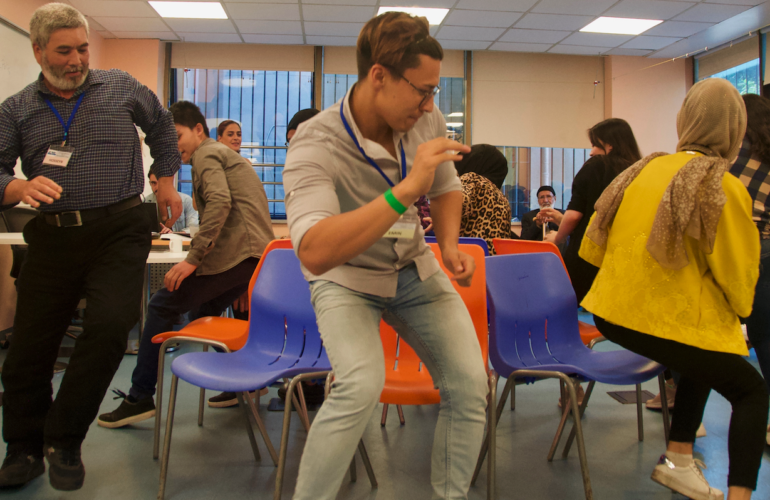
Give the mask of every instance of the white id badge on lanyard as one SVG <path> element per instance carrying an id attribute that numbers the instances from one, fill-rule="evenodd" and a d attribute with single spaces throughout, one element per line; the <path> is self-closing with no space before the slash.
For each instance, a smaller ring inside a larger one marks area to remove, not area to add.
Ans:
<path id="1" fill-rule="evenodd" d="M 74 151 L 74 148 L 63 145 L 51 145 L 47 151 L 43 161 L 43 165 L 49 165 L 61 167 L 63 168 L 67 166 Z"/>
<path id="2" fill-rule="evenodd" d="M 404 213 L 398 220 L 386 233 L 384 237 L 398 239 L 411 239 L 414 237 L 417 227 L 420 222 L 418 217 L 413 213 Z"/>

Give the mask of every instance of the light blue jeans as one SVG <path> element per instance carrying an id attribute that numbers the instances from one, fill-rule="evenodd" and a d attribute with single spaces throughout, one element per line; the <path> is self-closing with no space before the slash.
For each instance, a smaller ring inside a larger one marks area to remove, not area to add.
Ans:
<path id="1" fill-rule="evenodd" d="M 354 453 L 381 395 L 385 379 L 384 355 L 379 332 L 379 319 L 384 318 L 419 355 L 440 391 L 441 403 L 433 442 L 431 479 L 434 499 L 466 499 L 475 464 L 483 439 L 488 385 L 480 348 L 469 313 L 445 273 L 440 271 L 423 282 L 419 278 L 416 267 L 414 263 L 400 271 L 396 298 L 385 298 L 357 292 L 328 281 L 318 280 L 310 284 L 312 300 L 320 332 L 335 374 L 334 388 L 313 422 L 302 457 L 294 500 L 333 500 L 337 494 Z"/>

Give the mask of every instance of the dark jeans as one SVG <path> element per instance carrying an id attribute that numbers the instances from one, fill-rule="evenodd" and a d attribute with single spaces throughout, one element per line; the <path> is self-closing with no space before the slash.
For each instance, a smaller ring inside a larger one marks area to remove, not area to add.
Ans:
<path id="1" fill-rule="evenodd" d="M 159 356 L 161 344 L 152 343 L 152 337 L 160 333 L 171 331 L 179 315 L 192 310 L 191 320 L 207 316 L 218 316 L 241 295 L 247 290 L 249 282 L 259 261 L 255 256 L 245 260 L 229 270 L 218 274 L 201 276 L 193 274 L 187 277 L 176 291 L 170 292 L 164 287 L 154 294 L 148 306 L 148 313 L 137 358 L 137 365 L 132 376 L 132 387 L 129 393 L 137 399 L 153 396 L 157 382 Z"/>
<path id="2" fill-rule="evenodd" d="M 769 393 L 770 391 L 770 240 L 763 240 L 760 265 L 760 273 L 755 292 L 755 296 L 752 313 L 745 321 L 749 338 L 755 350 Z"/>
<path id="3" fill-rule="evenodd" d="M 705 350 L 638 332 L 612 324 L 594 315 L 596 326 L 606 338 L 636 353 L 651 359 L 681 373 L 681 379 L 677 388 L 670 440 L 683 443 L 694 443 L 708 397 L 712 387 L 730 402 L 733 410 L 728 437 L 729 466 L 728 485 L 756 489 L 757 477 L 765 444 L 765 435 L 768 416 L 768 399 L 763 379 L 754 367 L 739 355 Z"/>
<path id="4" fill-rule="evenodd" d="M 3 436 L 10 450 L 25 450 L 41 456 L 44 443 L 63 448 L 79 448 L 83 440 L 125 352 L 129 332 L 138 320 L 145 264 L 151 246 L 150 223 L 142 207 L 138 206 L 76 227 L 60 228 L 46 224 L 41 218 L 32 219 L 24 229 L 24 236 L 30 247 L 18 281 L 18 299 L 11 346 L 3 366 L 2 381 L 5 389 L 3 411 Z M 82 334 L 79 336 L 56 398 L 53 402 L 51 379 L 60 344 L 77 304 L 83 296 L 87 301 Z"/>

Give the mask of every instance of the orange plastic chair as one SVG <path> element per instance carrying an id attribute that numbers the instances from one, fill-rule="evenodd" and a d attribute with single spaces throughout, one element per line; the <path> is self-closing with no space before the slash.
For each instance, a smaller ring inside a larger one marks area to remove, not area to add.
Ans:
<path id="1" fill-rule="evenodd" d="M 203 350 L 207 351 L 210 346 L 216 347 L 226 352 L 232 352 L 241 349 L 245 344 L 248 337 L 248 321 L 222 317 L 203 317 L 193 321 L 180 330 L 161 333 L 153 336 L 152 343 L 162 343 L 159 356 L 158 377 L 156 397 L 155 433 L 153 451 L 153 458 L 157 459 L 159 455 L 160 433 L 162 402 L 163 379 L 166 348 L 173 343 L 198 343 L 203 345 Z M 264 251 L 262 257 L 274 249 L 292 249 L 291 239 L 279 239 L 270 241 Z M 203 426 L 203 412 L 205 404 L 205 389 L 200 389 L 198 425 Z M 249 285 L 249 304 L 251 298 L 250 294 L 262 265 L 262 258 L 252 275 Z"/>
<path id="2" fill-rule="evenodd" d="M 381 425 L 385 425 L 389 404 L 396 404 L 402 426 L 404 421 L 401 405 L 419 405 L 436 404 L 440 402 L 439 390 L 434 387 L 433 380 L 417 354 L 406 342 L 402 342 L 397 333 L 383 321 L 380 323 L 380 333 L 385 357 L 386 369 L 385 385 L 380 400 L 384 405 Z M 473 257 L 476 263 L 476 270 L 470 287 L 465 288 L 453 283 L 463 300 L 471 316 L 481 349 L 485 369 L 488 373 L 488 320 L 487 316 L 485 258 L 483 249 L 479 245 L 461 244 L 458 248 Z M 438 245 L 434 243 L 429 244 L 444 272 L 446 272 Z"/>
<path id="3" fill-rule="evenodd" d="M 553 253 L 558 256 L 567 271 L 566 265 L 557 246 L 550 242 L 544 242 L 523 240 L 493 239 L 493 244 L 495 247 L 498 255 L 530 253 L 547 252 Z M 589 347 L 592 341 L 603 336 L 594 325 L 579 321 L 579 329 L 582 342 Z"/>

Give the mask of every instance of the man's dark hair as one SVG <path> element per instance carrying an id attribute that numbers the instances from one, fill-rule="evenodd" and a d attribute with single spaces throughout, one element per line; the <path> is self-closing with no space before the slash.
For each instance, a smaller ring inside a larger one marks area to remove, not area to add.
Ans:
<path id="1" fill-rule="evenodd" d="M 747 111 L 747 125 L 746 136 L 751 146 L 751 154 L 764 163 L 770 163 L 770 100 L 764 97 L 752 94 L 742 95 Z"/>
<path id="2" fill-rule="evenodd" d="M 149 180 L 150 176 L 155 176 L 157 180 L 158 178 L 158 176 L 156 172 L 153 168 L 154 167 L 150 167 L 150 168 L 147 175 Z"/>
<path id="3" fill-rule="evenodd" d="M 194 129 L 197 124 L 201 124 L 206 137 L 210 137 L 208 127 L 204 116 L 199 108 L 191 102 L 187 101 L 180 101 L 173 104 L 169 109 L 173 117 L 174 123 L 193 129 Z"/>
<path id="4" fill-rule="evenodd" d="M 419 56 L 425 55 L 440 62 L 443 58 L 443 49 L 437 40 L 430 35 L 428 20 L 424 17 L 417 17 L 401 12 L 386 12 L 368 21 L 358 36 L 356 53 L 359 80 L 365 79 L 374 64 L 380 64 L 401 76 L 405 70 L 419 67 L 421 62 Z"/>
<path id="5" fill-rule="evenodd" d="M 554 188 L 550 186 L 546 185 L 542 186 L 537 190 L 536 196 L 539 196 L 540 192 L 546 191 L 550 191 L 553 195 L 555 198 L 556 194 Z"/>
<path id="6" fill-rule="evenodd" d="M 312 118 L 321 112 L 314 108 L 299 110 L 291 119 L 287 126 L 287 142 L 289 141 L 288 137 L 288 133 L 292 130 L 297 130 L 298 126 L 302 123 Z"/>

